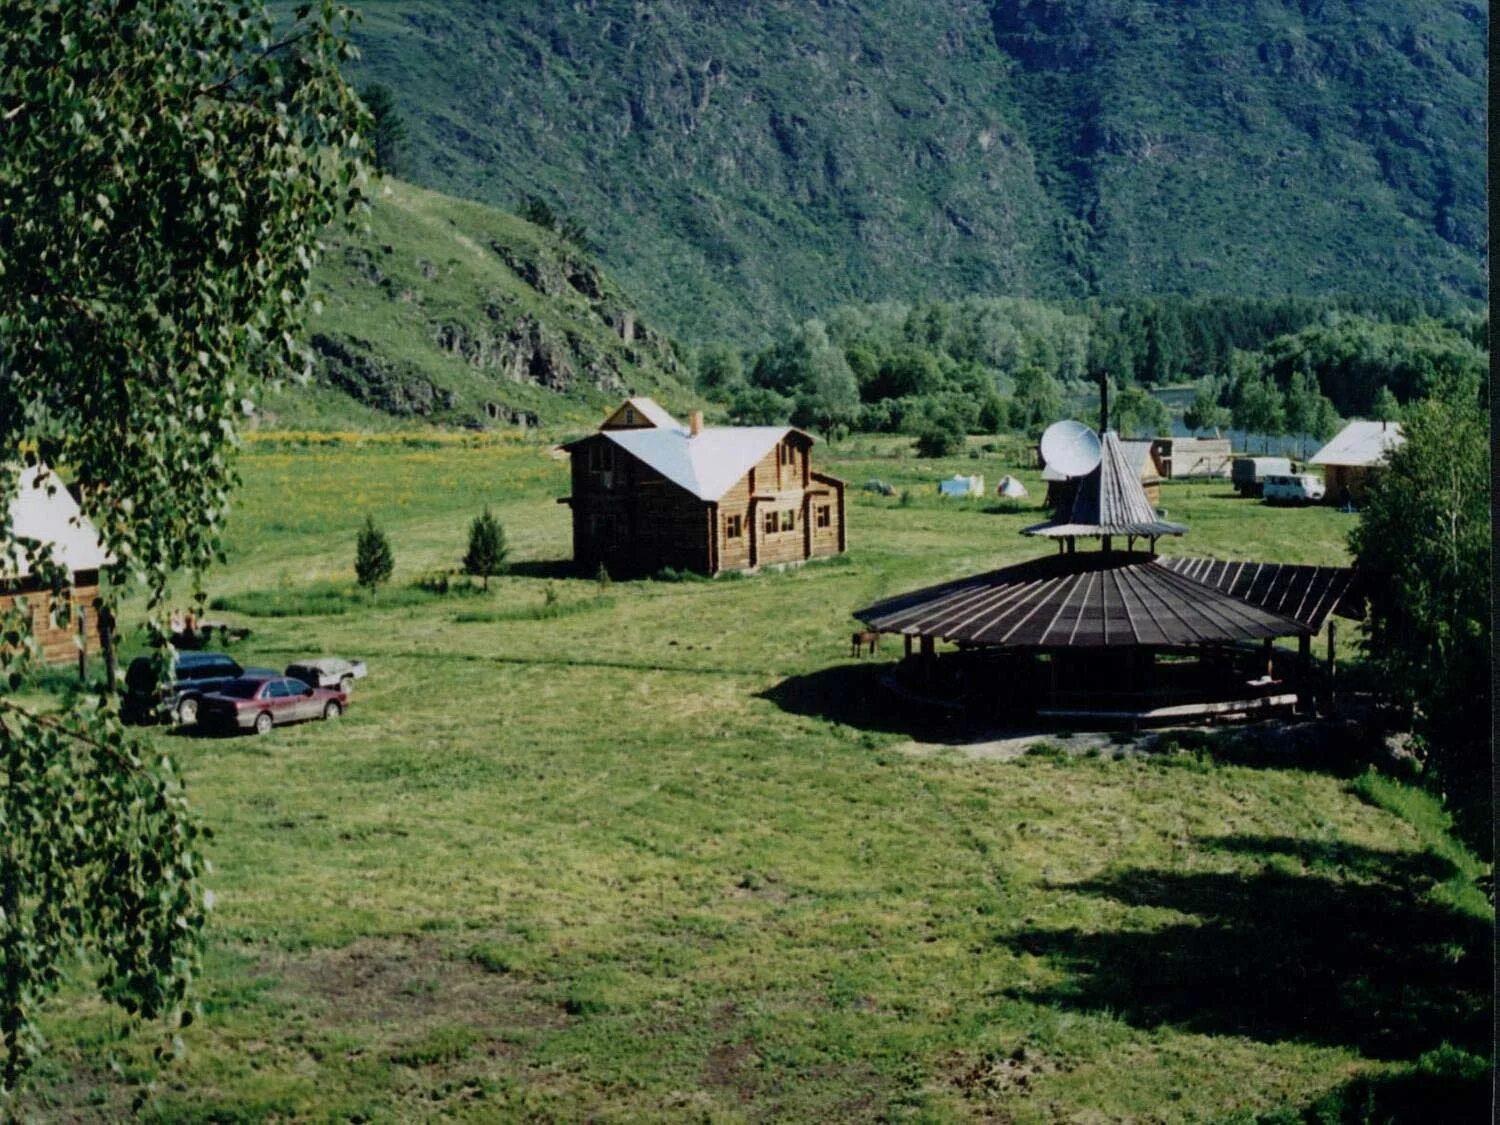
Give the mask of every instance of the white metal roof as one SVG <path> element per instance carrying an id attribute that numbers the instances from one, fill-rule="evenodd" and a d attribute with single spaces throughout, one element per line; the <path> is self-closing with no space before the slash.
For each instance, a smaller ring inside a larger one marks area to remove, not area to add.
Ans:
<path id="1" fill-rule="evenodd" d="M 1405 440 L 1399 422 L 1384 423 L 1377 421 L 1352 421 L 1307 462 L 1314 465 L 1367 466 L 1381 463 L 1391 450 L 1401 445 Z"/>
<path id="2" fill-rule="evenodd" d="M 793 432 L 791 427 L 706 427 L 694 438 L 687 429 L 673 422 L 668 428 L 601 431 L 602 435 L 700 499 L 707 501 L 717 501 L 789 433 Z"/>
<path id="3" fill-rule="evenodd" d="M 10 538 L 30 538 L 53 544 L 52 557 L 74 572 L 99 568 L 112 560 L 101 544 L 97 531 L 85 516 L 58 476 L 47 468 L 33 466 L 20 470 L 17 492 L 10 502 L 10 533 L 0 552 L 0 574 L 10 578 L 27 577 L 31 572 L 31 558 L 11 542 Z M 12 557 L 12 547 L 18 557 Z"/>
<path id="4" fill-rule="evenodd" d="M 634 396 L 626 400 L 628 404 L 632 406 L 639 415 L 658 428 L 680 428 L 681 424 L 671 414 L 649 397 L 641 396 Z"/>

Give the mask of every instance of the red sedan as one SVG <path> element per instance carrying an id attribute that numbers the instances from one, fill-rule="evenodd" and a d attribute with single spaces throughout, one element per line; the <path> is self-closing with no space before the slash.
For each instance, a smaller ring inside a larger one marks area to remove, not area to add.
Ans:
<path id="1" fill-rule="evenodd" d="M 206 728 L 252 730 L 259 734 L 266 734 L 276 725 L 315 719 L 330 719 L 341 715 L 348 707 L 348 695 L 341 690 L 311 686 L 299 680 L 283 677 L 254 676 L 238 678 L 201 697 L 198 713 L 198 723 Z"/>

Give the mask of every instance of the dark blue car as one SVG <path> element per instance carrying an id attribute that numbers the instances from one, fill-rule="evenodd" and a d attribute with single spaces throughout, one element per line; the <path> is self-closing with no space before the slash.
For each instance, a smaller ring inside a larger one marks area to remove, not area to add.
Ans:
<path id="1" fill-rule="evenodd" d="M 172 681 L 165 685 L 158 684 L 150 657 L 138 657 L 130 663 L 125 676 L 126 691 L 122 700 L 121 716 L 128 722 L 148 722 L 158 714 L 162 704 L 182 726 L 197 723 L 199 698 L 243 676 L 277 676 L 276 670 L 261 668 L 245 668 L 227 654 L 206 652 L 182 652 L 175 657 Z"/>

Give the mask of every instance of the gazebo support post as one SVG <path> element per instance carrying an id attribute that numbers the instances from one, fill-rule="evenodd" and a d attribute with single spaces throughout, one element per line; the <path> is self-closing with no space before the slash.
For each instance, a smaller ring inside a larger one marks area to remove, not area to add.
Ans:
<path id="1" fill-rule="evenodd" d="M 935 642 L 933 637 L 929 635 L 922 635 L 920 643 L 920 650 L 923 682 L 930 685 L 934 677 L 935 655 Z"/>
<path id="2" fill-rule="evenodd" d="M 1328 623 L 1327 657 L 1326 674 L 1326 709 L 1331 713 L 1336 703 L 1336 642 L 1337 628 L 1336 621 L 1330 616 Z"/>
<path id="3" fill-rule="evenodd" d="M 903 635 L 904 647 L 904 657 L 909 660 L 911 658 L 913 649 L 912 640 L 912 635 L 908 633 Z"/>
<path id="4" fill-rule="evenodd" d="M 1298 639 L 1298 697 L 1299 708 L 1305 712 L 1313 709 L 1310 705 L 1314 702 L 1311 691 L 1311 635 L 1303 632 Z"/>
<path id="5" fill-rule="evenodd" d="M 1274 663 L 1273 638 L 1266 638 L 1263 642 L 1263 649 L 1265 660 L 1265 675 L 1268 680 L 1274 680 Z"/>

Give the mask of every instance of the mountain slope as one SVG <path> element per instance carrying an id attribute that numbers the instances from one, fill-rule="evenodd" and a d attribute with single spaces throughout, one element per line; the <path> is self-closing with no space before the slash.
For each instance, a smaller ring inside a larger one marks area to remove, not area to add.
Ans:
<path id="1" fill-rule="evenodd" d="M 853 299 L 989 292 L 1043 296 L 1136 293 L 1312 294 L 1350 290 L 1473 299 L 1484 289 L 1485 6 L 1460 0 L 1409 5 L 1390 0 L 878 0 L 744 5 L 723 0 L 542 0 L 522 6 L 483 0 L 407 0 L 361 4 L 359 80 L 390 84 L 412 127 L 408 175 L 433 187 L 509 207 L 536 192 L 586 224 L 611 269 L 650 301 L 646 310 L 692 338 L 757 336 L 766 325 Z"/>
<path id="2" fill-rule="evenodd" d="M 670 339 L 647 326 L 614 283 L 578 248 L 515 216 L 387 179 L 377 182 L 368 233 L 333 237 L 314 277 L 321 308 L 309 318 L 309 335 L 317 360 L 315 386 L 272 393 L 262 405 L 262 425 L 326 427 L 343 419 L 363 427 L 407 419 L 476 427 L 591 419 L 627 393 L 651 394 L 674 406 L 691 398 L 680 378 L 685 374 Z"/>

